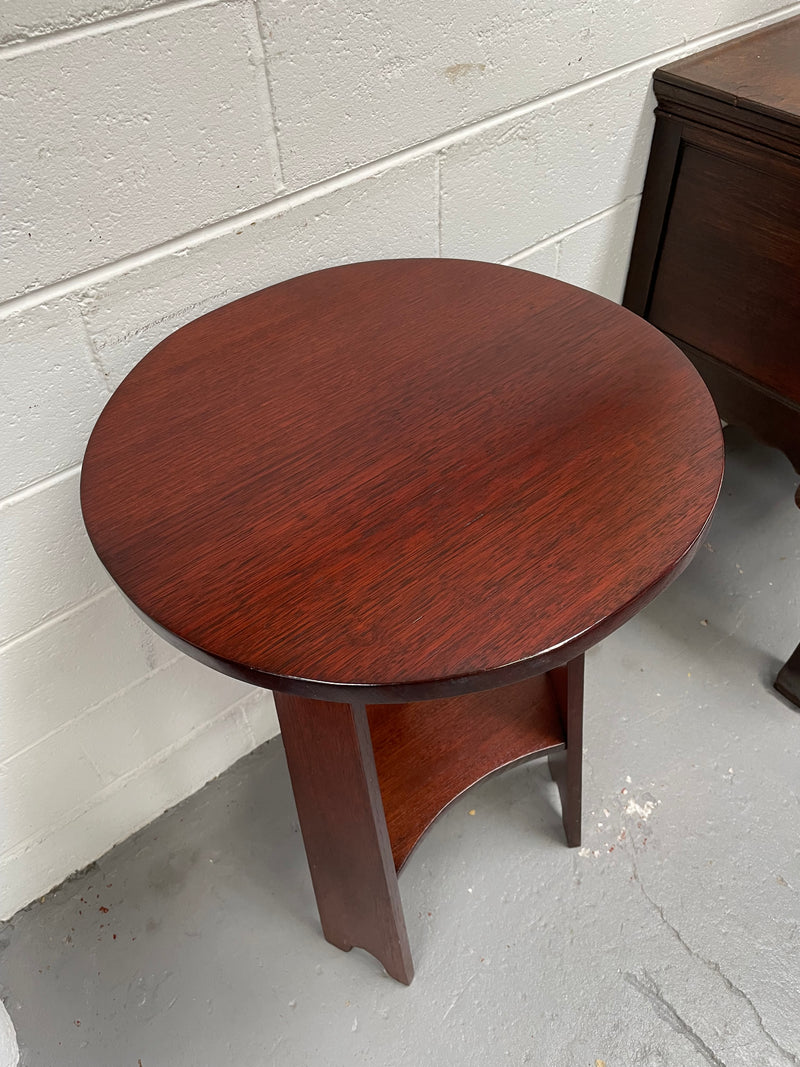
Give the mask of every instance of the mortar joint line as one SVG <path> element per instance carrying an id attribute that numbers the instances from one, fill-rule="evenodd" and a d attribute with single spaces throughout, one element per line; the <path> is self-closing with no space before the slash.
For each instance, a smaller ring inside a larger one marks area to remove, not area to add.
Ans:
<path id="1" fill-rule="evenodd" d="M 261 55 L 266 83 L 271 123 L 271 136 L 275 148 L 277 169 L 276 182 L 276 191 L 280 194 L 287 192 L 287 188 L 284 176 L 283 157 L 280 135 L 280 130 L 273 88 L 273 82 L 266 40 L 266 29 L 258 0 L 252 0 L 254 14 L 261 51 Z"/>
<path id="2" fill-rule="evenodd" d="M 21 41 L 13 41 L 0 46 L 0 60 L 12 60 L 20 56 L 57 47 L 63 44 L 69 44 L 82 39 L 100 36 L 118 29 L 123 29 L 159 19 L 181 11 L 230 3 L 232 0 L 166 0 L 149 7 L 99 18 L 53 30 L 35 33 Z"/>
<path id="3" fill-rule="evenodd" d="M 631 202 L 641 198 L 641 193 L 633 193 L 614 204 L 554 234 L 546 236 L 533 244 L 509 256 L 503 260 L 504 265 L 513 265 L 518 261 L 534 253 L 555 244 L 558 248 L 563 240 L 604 219 Z"/>
<path id="4" fill-rule="evenodd" d="M 81 464 L 78 463 L 36 481 L 10 494 L 4 498 L 0 499 L 0 511 L 21 503 L 67 480 L 81 470 Z"/>
<path id="5" fill-rule="evenodd" d="M 184 251 L 235 230 L 240 226 L 274 216 L 338 190 L 424 157 L 518 118 L 527 117 L 544 108 L 607 84 L 628 73 L 656 64 L 660 65 L 683 52 L 685 43 L 601 73 L 537 99 L 493 114 L 466 126 L 456 128 L 352 169 L 314 183 L 302 189 L 164 241 L 147 249 L 134 252 L 66 279 L 48 284 L 0 302 L 0 318 L 13 313 L 112 279 L 138 267 L 157 261 L 174 252 Z M 768 26 L 794 12 L 800 12 L 800 2 L 696 39 L 692 42 L 701 48 L 724 41 L 750 28 Z M 197 7 L 230 0 L 176 0 L 176 2 Z"/>
<path id="6" fill-rule="evenodd" d="M 84 599 L 70 606 L 63 611 L 46 619 L 32 628 L 7 640 L 0 644 L 0 657 L 17 646 L 40 635 L 47 630 L 59 625 L 74 615 L 112 593 L 116 587 L 110 584 L 97 593 Z"/>
<path id="7" fill-rule="evenodd" d="M 98 374 L 107 392 L 110 396 L 114 391 L 109 374 L 106 368 L 92 336 L 86 316 L 79 300 L 69 301 L 76 309 L 78 317 L 84 336 L 87 345 L 90 363 Z"/>
<path id="8" fill-rule="evenodd" d="M 227 706 L 212 718 L 197 725 L 176 741 L 166 746 L 134 768 L 115 778 L 84 801 L 74 806 L 43 833 L 41 829 L 14 845 L 2 858 L 4 862 L 12 861 L 28 852 L 32 848 L 42 844 L 55 834 L 60 832 L 68 825 L 98 806 L 132 781 L 165 762 L 174 754 L 235 712 L 247 698 L 246 694 Z M 143 826 L 149 824 L 156 816 L 151 815 L 144 823 L 133 828 L 130 833 L 134 833 Z M 249 752 L 253 747 L 245 731 L 241 730 L 245 740 L 250 745 Z"/>
<path id="9" fill-rule="evenodd" d="M 173 666 L 182 658 L 182 654 L 178 653 L 170 659 L 145 673 L 131 682 L 91 705 L 83 709 L 71 718 L 4 758 L 1 765 L 5 767 L 37 746 L 70 729 L 87 717 L 122 697 L 159 674 Z"/>

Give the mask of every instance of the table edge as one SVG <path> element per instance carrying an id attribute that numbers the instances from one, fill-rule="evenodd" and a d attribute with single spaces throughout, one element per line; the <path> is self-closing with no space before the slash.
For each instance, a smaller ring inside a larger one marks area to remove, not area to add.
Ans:
<path id="1" fill-rule="evenodd" d="M 694 557 L 712 521 L 722 482 L 724 458 L 717 491 L 707 519 L 696 537 L 673 566 L 664 571 L 656 580 L 616 611 L 572 638 L 527 658 L 475 673 L 452 677 L 414 680 L 391 683 L 347 683 L 278 675 L 219 657 L 172 633 L 147 615 L 120 589 L 120 593 L 136 614 L 165 641 L 199 662 L 231 677 L 258 687 L 318 700 L 362 705 L 405 703 L 439 699 L 498 688 L 520 682 L 563 665 L 603 640 L 639 612 L 684 571 Z"/>

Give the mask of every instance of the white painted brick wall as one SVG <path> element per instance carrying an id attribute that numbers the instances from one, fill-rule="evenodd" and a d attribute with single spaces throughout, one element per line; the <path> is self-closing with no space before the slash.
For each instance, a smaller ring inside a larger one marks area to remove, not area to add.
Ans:
<path id="1" fill-rule="evenodd" d="M 0 573 L 0 915 L 3 919 L 188 794 L 278 730 L 271 695 L 215 674 L 184 657 L 151 633 L 109 583 L 82 530 L 77 497 L 80 459 L 93 422 L 123 375 L 161 338 L 190 319 L 228 300 L 304 271 L 371 257 L 447 255 L 502 261 L 562 278 L 620 299 L 652 129 L 650 72 L 664 62 L 800 9 L 800 2 L 779 9 L 766 0 L 672 1 L 583 0 L 521 4 L 514 0 L 443 0 L 437 5 L 251 0 L 6 0 L 0 6 L 0 171 L 4 193 L 0 215 L 0 538 L 5 566 Z"/>
<path id="2" fill-rule="evenodd" d="M 109 395 L 101 374 L 93 359 L 85 328 L 77 308 L 69 300 L 60 300 L 32 308 L 23 314 L 13 314 L 0 322 L 0 365 L 2 376 L 2 414 L 0 428 L 0 500 L 12 494 L 80 462 L 84 445 L 93 424 Z"/>
<path id="3" fill-rule="evenodd" d="M 165 0 L 3 0 L 0 10 L 0 45 L 22 42 L 39 35 L 50 34 L 84 24 L 103 20 L 129 12 L 156 6 Z"/>
<path id="4" fill-rule="evenodd" d="M 110 580 L 93 551 L 81 519 L 78 493 L 79 471 L 75 469 L 53 479 L 48 486 L 0 503 L 0 544 L 5 547 L 4 565 L 0 571 L 0 648 L 12 639 L 21 637 L 54 617 L 93 597 L 107 587 Z"/>
<path id="5" fill-rule="evenodd" d="M 545 0 L 534 3 L 507 0 L 440 0 L 436 3 L 386 3 L 379 0 L 336 4 L 326 0 L 258 0 L 269 60 L 285 178 L 290 189 L 301 186 L 524 103 L 714 30 L 764 13 L 764 0 L 679 0 L 648 2 L 625 0 Z"/>
<path id="6" fill-rule="evenodd" d="M 567 282 L 585 287 L 616 302 L 621 302 L 639 206 L 640 197 L 636 196 L 612 208 L 588 224 L 578 227 L 559 242 L 558 277 Z"/>
<path id="7" fill-rule="evenodd" d="M 503 259 L 608 208 L 641 191 L 649 150 L 655 100 L 649 88 L 650 71 L 641 68 L 615 77 L 602 84 L 579 89 L 559 100 L 480 132 L 441 152 L 442 218 L 442 254 L 457 257 Z"/>
<path id="8" fill-rule="evenodd" d="M 346 188 L 333 190 L 293 208 L 254 219 L 242 227 L 212 240 L 170 255 L 82 291 L 78 296 L 89 336 L 99 363 L 113 387 L 160 340 L 190 320 L 238 297 L 302 273 L 349 261 L 383 257 L 433 256 L 437 255 L 435 183 L 435 159 L 428 157 L 400 165 Z"/>
<path id="9" fill-rule="evenodd" d="M 264 202 L 279 188 L 267 81 L 253 5 L 243 0 L 173 12 L 132 25 L 111 23 L 107 31 L 55 42 L 51 48 L 42 38 L 29 50 L 0 52 L 4 100 L 0 115 L 0 168 L 17 193 L 6 206 L 0 246 L 0 298 L 12 296 L 95 267 Z"/>

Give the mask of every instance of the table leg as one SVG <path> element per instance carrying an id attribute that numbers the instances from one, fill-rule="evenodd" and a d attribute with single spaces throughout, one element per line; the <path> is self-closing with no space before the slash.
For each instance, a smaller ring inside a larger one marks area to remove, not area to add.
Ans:
<path id="1" fill-rule="evenodd" d="M 776 689 L 791 702 L 800 707 L 800 646 L 799 644 L 788 660 L 781 669 L 774 684 Z"/>
<path id="2" fill-rule="evenodd" d="M 584 656 L 580 655 L 563 666 L 549 671 L 556 694 L 566 743 L 565 749 L 547 756 L 551 775 L 558 786 L 562 805 L 562 819 L 568 845 L 575 848 L 581 844 L 583 716 Z"/>
<path id="3" fill-rule="evenodd" d="M 413 967 L 375 763 L 365 706 L 326 702 L 274 693 L 295 800 L 324 935 L 329 942 L 346 951 L 355 946 L 366 949 L 382 963 L 389 975 L 408 985 L 413 978 Z"/>

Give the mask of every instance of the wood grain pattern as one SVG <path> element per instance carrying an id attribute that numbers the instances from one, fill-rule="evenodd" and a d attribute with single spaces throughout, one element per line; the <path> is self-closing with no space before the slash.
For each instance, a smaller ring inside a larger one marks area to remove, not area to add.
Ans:
<path id="1" fill-rule="evenodd" d="M 718 419 L 701 379 L 672 344 L 635 316 L 598 297 L 527 272 L 480 263 L 417 260 L 360 264 L 307 275 L 229 305 L 183 328 L 159 345 L 127 378 L 104 410 L 88 445 L 81 479 L 86 526 L 104 564 L 130 601 L 168 640 L 220 670 L 274 689 L 293 788 L 325 937 L 339 947 L 364 946 L 401 982 L 413 973 L 395 873 L 436 814 L 468 785 L 508 763 L 546 752 L 561 794 L 568 843 L 580 843 L 583 651 L 628 618 L 686 565 L 707 524 L 719 489 L 723 459 Z"/>
<path id="2" fill-rule="evenodd" d="M 583 656 L 560 669 L 502 689 L 416 703 L 368 706 L 319 701 L 279 692 L 275 696 L 293 790 L 325 938 L 346 951 L 356 944 L 373 954 L 393 977 L 408 984 L 413 972 L 396 875 L 433 819 L 467 788 L 494 772 L 531 758 L 547 755 L 562 798 L 564 824 L 569 845 L 580 845 L 582 740 Z"/>
<path id="3" fill-rule="evenodd" d="M 800 472 L 800 366 L 797 333 L 800 320 L 800 19 L 796 16 L 655 71 L 656 127 L 623 303 L 664 330 L 694 362 L 710 389 L 723 419 L 747 427 L 766 443 L 782 449 Z M 797 703 L 794 656 L 779 674 L 778 689 Z"/>
<path id="4" fill-rule="evenodd" d="M 372 705 L 367 708 L 378 776 L 396 870 L 400 870 L 421 836 L 436 816 L 463 791 L 490 774 L 520 761 L 563 748 L 565 739 L 550 678 L 545 675 L 502 689 L 437 700 L 397 705 Z"/>
<path id="5" fill-rule="evenodd" d="M 466 261 L 402 260 L 350 265 L 306 275 L 221 308 L 172 334 L 138 365 L 110 399 L 89 441 L 81 478 L 85 523 L 100 557 L 119 587 L 160 632 L 196 658 L 261 685 L 317 698 L 375 703 L 426 699 L 510 684 L 568 661 L 629 618 L 686 565 L 711 514 L 722 477 L 722 447 L 716 411 L 698 375 L 671 343 L 640 319 L 597 296 L 521 270 Z"/>
<path id="6" fill-rule="evenodd" d="M 787 219 L 800 219 L 800 164 L 789 175 L 745 165 L 690 145 L 684 149 L 648 316 L 653 325 L 738 369 L 800 405 L 797 329 L 800 319 L 800 226 L 787 225 Z M 780 293 L 780 313 L 776 313 L 776 295 Z"/>
<path id="7" fill-rule="evenodd" d="M 306 699 L 290 694 L 276 693 L 276 705 L 307 857 L 325 938 L 345 952 L 358 945 L 377 957 L 391 976 L 408 985 L 413 977 L 413 966 L 372 751 L 365 707 Z"/>
<path id="8" fill-rule="evenodd" d="M 800 53 L 800 17 L 793 17 L 727 42 L 659 69 L 657 76 L 659 81 L 689 90 L 695 95 L 718 100 L 750 112 L 750 124 L 757 123 L 763 117 L 775 117 L 780 120 L 800 114 L 800 79 L 798 75 L 798 57 Z"/>

